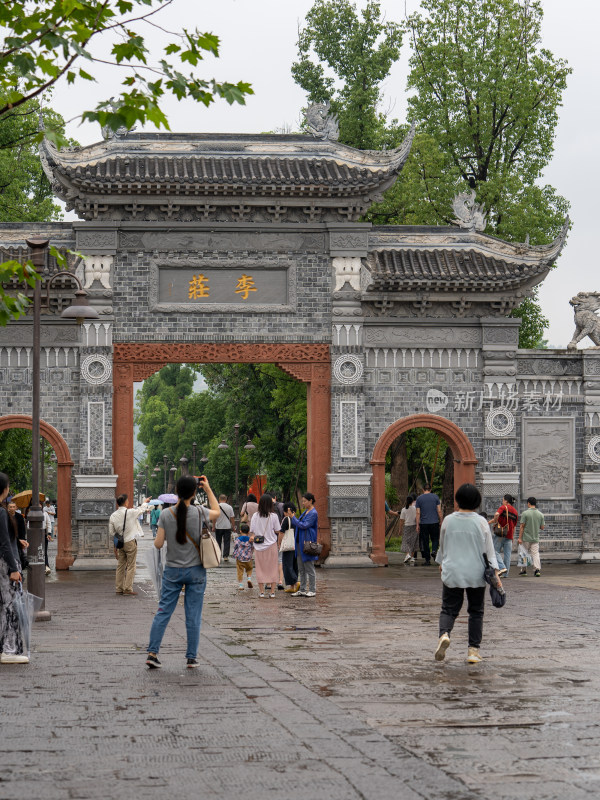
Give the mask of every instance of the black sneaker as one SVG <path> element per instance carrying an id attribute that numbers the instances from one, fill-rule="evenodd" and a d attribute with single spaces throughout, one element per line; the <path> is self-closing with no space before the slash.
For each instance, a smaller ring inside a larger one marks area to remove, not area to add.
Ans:
<path id="1" fill-rule="evenodd" d="M 283 584 L 279 583 L 277 586 L 277 589 L 283 592 L 284 588 Z"/>
<path id="2" fill-rule="evenodd" d="M 199 667 L 199 663 L 197 659 L 193 658 L 188 658 L 187 661 L 187 668 L 191 669 Z"/>
<path id="3" fill-rule="evenodd" d="M 540 577 L 541 575 L 541 571 L 538 569 L 537 568 L 534 572 L 534 576 L 536 577 Z"/>
<path id="4" fill-rule="evenodd" d="M 162 667 L 162 665 L 157 656 L 153 654 L 148 654 L 145 664 L 151 669 L 158 669 Z"/>

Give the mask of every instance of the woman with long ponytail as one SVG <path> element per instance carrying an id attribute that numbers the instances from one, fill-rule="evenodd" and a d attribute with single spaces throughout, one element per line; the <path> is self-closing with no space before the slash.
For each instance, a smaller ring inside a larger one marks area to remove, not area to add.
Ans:
<path id="1" fill-rule="evenodd" d="M 162 666 L 158 658 L 158 653 L 167 626 L 177 604 L 181 591 L 185 586 L 185 598 L 184 603 L 187 638 L 187 668 L 198 667 L 197 655 L 204 593 L 206 585 L 206 570 L 200 561 L 199 548 L 203 526 L 215 521 L 221 513 L 218 502 L 205 476 L 197 480 L 191 476 L 183 476 L 177 481 L 176 490 L 179 499 L 176 506 L 164 509 L 159 518 L 157 534 L 152 544 L 159 550 L 167 543 L 166 563 L 164 568 L 159 608 L 152 623 L 146 663 L 151 670 Z M 208 498 L 210 509 L 190 504 L 198 488 L 203 489 Z"/>

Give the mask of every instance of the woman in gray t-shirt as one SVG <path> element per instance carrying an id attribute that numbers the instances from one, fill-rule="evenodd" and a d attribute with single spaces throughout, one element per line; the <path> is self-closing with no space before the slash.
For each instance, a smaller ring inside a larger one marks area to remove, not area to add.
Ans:
<path id="1" fill-rule="evenodd" d="M 179 498 L 177 505 L 164 510 L 159 518 L 157 535 L 152 544 L 158 549 L 167 544 L 166 564 L 164 569 L 158 610 L 152 623 L 146 663 L 150 669 L 161 668 L 158 653 L 166 628 L 178 601 L 181 591 L 185 586 L 185 598 L 184 602 L 187 638 L 187 668 L 198 667 L 197 655 L 204 593 L 206 584 L 206 571 L 199 557 L 199 543 L 203 525 L 214 522 L 220 514 L 218 502 L 204 475 L 197 481 L 193 476 L 183 476 L 177 482 L 176 491 Z M 210 509 L 190 504 L 198 486 L 207 493 Z"/>

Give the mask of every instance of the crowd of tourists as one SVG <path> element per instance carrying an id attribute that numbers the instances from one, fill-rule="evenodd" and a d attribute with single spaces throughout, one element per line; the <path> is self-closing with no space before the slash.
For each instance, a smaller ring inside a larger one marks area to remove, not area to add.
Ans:
<path id="1" fill-rule="evenodd" d="M 163 507 L 151 505 L 151 497 L 132 509 L 125 494 L 117 497 L 117 508 L 108 521 L 117 561 L 115 590 L 118 595 L 135 596 L 134 581 L 141 516 L 149 512 L 154 548 L 160 552 L 166 546 L 158 609 L 151 625 L 146 661 L 150 669 L 160 668 L 159 649 L 170 619 L 183 591 L 187 637 L 186 666 L 196 668 L 206 576 L 203 549 L 207 538 L 225 563 L 234 556 L 238 591 L 253 589 L 256 580 L 259 599 L 275 599 L 279 589 L 295 597 L 316 597 L 316 563 L 319 557 L 318 520 L 314 495 L 307 491 L 302 497 L 300 514 L 292 502 L 278 502 L 275 493 L 266 492 L 259 498 L 249 493 L 240 511 L 238 530 L 233 509 L 224 494 L 216 497 L 207 479 L 184 476 L 176 484 L 177 503 Z M 400 517 L 405 565 L 414 565 L 419 550 L 426 566 L 435 561 L 439 566 L 442 582 L 442 602 L 436 660 L 442 661 L 450 644 L 450 636 L 466 595 L 468 619 L 468 663 L 481 662 L 479 650 L 482 638 L 486 579 L 500 595 L 505 593 L 500 580 L 509 574 L 513 544 L 517 529 L 519 575 L 526 575 L 529 564 L 533 565 L 534 575 L 540 577 L 539 535 L 545 520 L 532 496 L 520 518 L 512 496 L 507 493 L 490 521 L 480 510 L 482 498 L 476 487 L 465 483 L 455 494 L 456 511 L 443 518 L 440 498 L 426 485 L 420 496 L 409 495 L 401 512 L 385 510 Z M 27 663 L 28 657 L 21 637 L 16 600 L 22 595 L 23 573 L 27 565 L 26 517 L 9 501 L 9 478 L 0 472 L 0 663 Z M 55 508 L 45 509 L 45 539 L 52 538 L 51 515 L 55 517 Z M 197 502 L 198 490 L 208 498 L 205 506 Z"/>

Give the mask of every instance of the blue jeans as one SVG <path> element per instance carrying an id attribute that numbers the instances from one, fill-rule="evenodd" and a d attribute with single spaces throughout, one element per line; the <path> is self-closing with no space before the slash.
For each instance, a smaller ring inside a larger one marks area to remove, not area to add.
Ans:
<path id="1" fill-rule="evenodd" d="M 498 566 L 500 570 L 506 568 L 507 572 L 507 576 L 510 569 L 510 562 L 513 544 L 513 540 L 505 537 L 502 537 L 492 534 L 494 548 L 497 554 Z"/>
<path id="2" fill-rule="evenodd" d="M 151 524 L 151 529 L 153 536 L 153 538 L 156 538 L 158 528 L 158 524 Z"/>
<path id="3" fill-rule="evenodd" d="M 200 628 L 204 594 L 206 586 L 206 570 L 202 565 L 187 567 L 173 567 L 165 566 L 163 574 L 161 594 L 159 604 L 159 608 L 154 618 L 150 633 L 150 639 L 147 652 L 158 654 L 166 628 L 176 606 L 182 587 L 185 586 L 184 606 L 185 612 L 187 639 L 187 645 L 186 658 L 196 658 L 199 644 Z"/>

